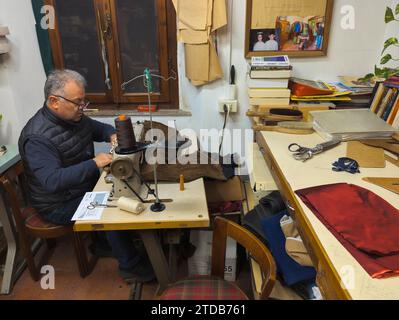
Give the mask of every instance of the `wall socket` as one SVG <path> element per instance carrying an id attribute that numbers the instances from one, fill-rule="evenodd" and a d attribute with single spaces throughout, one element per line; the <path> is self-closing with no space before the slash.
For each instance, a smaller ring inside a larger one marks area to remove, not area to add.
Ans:
<path id="1" fill-rule="evenodd" d="M 233 100 L 221 99 L 218 103 L 220 113 L 224 113 L 224 105 L 225 105 L 230 109 L 230 113 L 237 113 L 238 111 L 238 102 L 237 100 Z"/>

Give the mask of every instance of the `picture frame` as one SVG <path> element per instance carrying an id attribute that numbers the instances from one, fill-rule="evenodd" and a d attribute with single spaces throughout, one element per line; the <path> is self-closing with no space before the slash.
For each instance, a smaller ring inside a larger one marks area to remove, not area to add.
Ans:
<path id="1" fill-rule="evenodd" d="M 334 0 L 246 0 L 245 58 L 250 58 L 255 56 L 287 55 L 290 57 L 314 57 L 327 55 L 329 38 L 334 4 Z"/>

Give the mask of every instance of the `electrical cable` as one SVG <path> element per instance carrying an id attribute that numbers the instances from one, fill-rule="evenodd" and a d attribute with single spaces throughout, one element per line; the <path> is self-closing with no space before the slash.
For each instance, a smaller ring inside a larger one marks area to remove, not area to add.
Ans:
<path id="1" fill-rule="evenodd" d="M 229 109 L 225 103 L 224 106 L 223 105 L 225 115 L 224 122 L 223 126 L 222 133 L 221 141 L 219 147 L 219 156 L 221 155 L 221 151 L 224 139 L 225 129 L 226 129 L 227 121 L 230 111 L 230 107 Z"/>

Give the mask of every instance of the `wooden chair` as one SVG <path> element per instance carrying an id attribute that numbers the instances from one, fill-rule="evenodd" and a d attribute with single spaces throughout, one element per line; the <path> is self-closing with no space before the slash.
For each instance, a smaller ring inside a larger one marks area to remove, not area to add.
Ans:
<path id="1" fill-rule="evenodd" d="M 26 262 L 32 278 L 37 282 L 40 278 L 40 272 L 41 264 L 37 265 L 34 258 L 34 254 L 31 249 L 32 245 L 32 238 L 38 238 L 45 239 L 49 251 L 55 248 L 55 239 L 62 236 L 69 235 L 73 237 L 74 247 L 79 269 L 80 275 L 83 278 L 90 274 L 95 265 L 97 259 L 94 255 L 89 262 L 81 233 L 73 232 L 73 225 L 63 226 L 53 224 L 44 220 L 33 207 L 29 207 L 22 209 L 19 204 L 17 186 L 21 186 L 21 182 L 24 178 L 24 170 L 22 161 L 1 175 L 0 181 L 0 187 L 4 188 L 6 200 L 12 211 L 15 222 L 19 240 L 19 244 Z"/>
<path id="2" fill-rule="evenodd" d="M 249 299 L 239 287 L 232 283 L 224 280 L 225 255 L 226 251 L 226 241 L 228 236 L 235 240 L 244 247 L 252 258 L 257 261 L 264 275 L 260 299 L 267 299 L 273 289 L 276 278 L 276 266 L 273 258 L 270 252 L 260 240 L 250 232 L 237 224 L 233 222 L 220 217 L 216 217 L 214 223 L 214 229 L 212 251 L 212 259 L 211 276 L 207 278 L 202 276 L 191 278 L 177 282 L 168 287 L 160 296 L 160 300 L 245 300 Z"/>

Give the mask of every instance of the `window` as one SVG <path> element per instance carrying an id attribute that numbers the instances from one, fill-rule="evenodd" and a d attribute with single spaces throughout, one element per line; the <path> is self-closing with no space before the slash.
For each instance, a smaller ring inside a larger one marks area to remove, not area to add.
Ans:
<path id="1" fill-rule="evenodd" d="M 175 12 L 171 0 L 45 0 L 46 4 L 54 6 L 56 15 L 56 26 L 54 30 L 50 30 L 50 39 L 55 67 L 73 69 L 85 76 L 88 82 L 87 97 L 92 103 L 97 103 L 99 107 L 108 108 L 122 107 L 132 109 L 139 104 L 147 104 L 147 92 L 142 79 L 135 80 L 122 90 L 121 84 L 143 73 L 144 69 L 148 67 L 152 73 L 167 78 L 177 75 L 176 20 Z M 152 104 L 157 104 L 160 108 L 178 108 L 178 80 L 164 81 L 154 76 L 154 92 L 151 97 Z"/>

